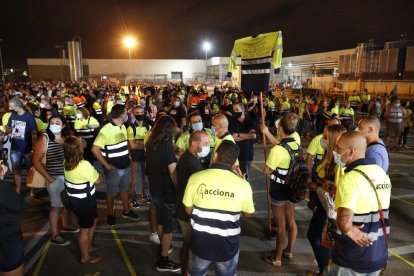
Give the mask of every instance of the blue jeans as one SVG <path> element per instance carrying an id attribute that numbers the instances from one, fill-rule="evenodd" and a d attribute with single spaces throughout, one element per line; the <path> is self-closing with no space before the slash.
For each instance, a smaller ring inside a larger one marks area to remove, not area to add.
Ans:
<path id="1" fill-rule="evenodd" d="M 331 255 L 331 249 L 323 247 L 321 244 L 321 239 L 323 228 L 326 223 L 326 218 L 327 218 L 325 210 L 319 206 L 313 214 L 309 226 L 307 233 L 307 237 L 313 250 L 317 263 L 318 263 L 319 273 L 323 273 L 324 269 L 328 266 Z"/>
<path id="2" fill-rule="evenodd" d="M 215 262 L 203 259 L 197 256 L 191 251 L 190 252 L 189 263 L 188 274 L 192 276 L 201 276 L 205 275 L 208 271 L 210 264 L 214 264 L 215 268 L 215 272 L 216 276 L 232 276 L 236 275 L 237 268 L 239 256 L 239 250 L 233 258 L 227 261 L 223 262 Z"/>
<path id="3" fill-rule="evenodd" d="M 239 160 L 239 167 L 243 174 L 246 174 L 246 178 L 247 180 L 250 174 L 250 169 L 253 161 L 243 161 Z"/>
<path id="4" fill-rule="evenodd" d="M 17 151 L 11 150 L 10 155 L 11 162 L 13 169 L 21 169 L 23 161 L 24 159 L 25 166 L 27 169 L 28 171 L 32 165 L 32 153 L 25 153 Z"/>

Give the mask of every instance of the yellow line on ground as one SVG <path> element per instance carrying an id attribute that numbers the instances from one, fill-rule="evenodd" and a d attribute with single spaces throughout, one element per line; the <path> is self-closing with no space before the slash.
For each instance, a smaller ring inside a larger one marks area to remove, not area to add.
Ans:
<path id="1" fill-rule="evenodd" d="M 403 262 L 414 268 L 414 263 L 410 261 L 398 254 L 393 251 L 394 250 L 388 249 L 389 254 L 390 253 L 397 258 Z"/>
<path id="2" fill-rule="evenodd" d="M 257 170 L 257 171 L 262 172 L 262 169 L 261 169 L 254 164 L 252 164 L 252 167 Z"/>
<path id="3" fill-rule="evenodd" d="M 396 196 L 391 195 L 391 198 L 394 199 L 398 200 L 409 205 L 414 206 L 414 203 L 409 202 Z"/>
<path id="4" fill-rule="evenodd" d="M 37 264 L 33 274 L 33 276 L 38 276 L 41 269 L 43 265 L 47 254 L 51 245 L 51 243 L 50 239 L 49 239 L 46 244 L 39 261 Z"/>
<path id="5" fill-rule="evenodd" d="M 112 226 L 111 231 L 118 246 L 122 256 L 131 275 L 132 276 L 137 276 L 137 274 L 135 271 L 129 258 L 121 241 L 120 240 L 115 228 L 114 229 Z"/>

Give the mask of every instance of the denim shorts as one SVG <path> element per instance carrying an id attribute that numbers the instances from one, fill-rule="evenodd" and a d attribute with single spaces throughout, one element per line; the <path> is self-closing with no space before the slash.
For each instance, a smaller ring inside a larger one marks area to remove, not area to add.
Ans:
<path id="1" fill-rule="evenodd" d="M 11 163 L 13 168 L 18 169 L 19 169 L 22 167 L 23 161 L 24 160 L 26 168 L 29 169 L 32 165 L 32 153 L 25 153 L 17 151 L 11 150 L 10 155 Z"/>
<path id="2" fill-rule="evenodd" d="M 120 169 L 114 168 L 113 170 L 109 171 L 104 168 L 104 171 L 105 181 L 107 189 L 107 193 L 112 196 L 116 196 L 120 191 L 128 191 L 129 189 L 130 175 L 130 169 L 129 167 L 125 169 Z"/>
<path id="3" fill-rule="evenodd" d="M 227 261 L 223 262 L 215 262 L 203 259 L 194 254 L 191 250 L 190 252 L 189 260 L 188 275 L 192 276 L 205 275 L 207 274 L 210 264 L 214 263 L 215 275 L 220 276 L 232 276 L 236 275 L 239 256 L 239 250 L 233 258 Z"/>
<path id="4" fill-rule="evenodd" d="M 270 198 L 271 205 L 279 206 L 283 206 L 290 201 L 286 200 L 276 200 L 272 198 Z"/>
<path id="5" fill-rule="evenodd" d="M 64 184 L 64 177 L 63 175 L 61 176 L 53 176 L 55 179 L 55 181 L 51 183 L 46 183 L 46 187 L 48 191 L 51 204 L 52 207 L 64 207 L 64 206 L 61 199 L 60 193 L 65 189 Z"/>

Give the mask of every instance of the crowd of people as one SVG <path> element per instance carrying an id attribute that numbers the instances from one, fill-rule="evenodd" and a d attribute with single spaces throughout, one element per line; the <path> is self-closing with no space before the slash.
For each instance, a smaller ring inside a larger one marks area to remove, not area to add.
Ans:
<path id="1" fill-rule="evenodd" d="M 62 232 L 79 232 L 80 263 L 96 264 L 102 259 L 94 253 L 93 237 L 98 218 L 95 186 L 104 183 L 106 187 L 107 224 L 115 227 L 117 218 L 114 209 L 114 200 L 118 195 L 122 202 L 122 218 L 140 220 L 134 209 L 149 203 L 150 241 L 160 245 L 160 255 L 156 265 L 158 271 L 181 271 L 182 275 L 204 275 L 212 262 L 218 275 L 235 275 L 239 256 L 240 214 L 249 218 L 255 211 L 249 177 L 254 155 L 253 146 L 267 138 L 273 145 L 264 169 L 270 180 L 269 197 L 277 234 L 276 254 L 262 257 L 265 262 L 280 267 L 283 259 L 292 259 L 297 233 L 294 211 L 295 204 L 289 200 L 285 188 L 295 155 L 301 155 L 301 138 L 313 138 L 307 150 L 306 164 L 311 174 L 308 183 L 310 189 L 308 206 L 313 212 L 307 235 L 317 261 L 319 270 L 308 275 L 339 275 L 346 273 L 377 275 L 385 265 L 387 258 L 388 212 L 391 184 L 387 175 L 389 164 L 388 151 L 407 147 L 407 136 L 413 125 L 413 114 L 407 101 L 402 107 L 395 91 L 389 95 L 372 97 L 365 89 L 361 96 L 355 92 L 341 104 L 337 98 L 308 95 L 289 97 L 284 93 L 276 97 L 274 91 L 264 92 L 262 100 L 256 93 L 245 93 L 232 87 L 216 87 L 211 92 L 202 84 L 173 84 L 154 86 L 138 83 L 122 86 L 113 83 L 73 82 L 39 82 L 35 83 L 15 83 L 4 86 L 0 100 L 6 109 L 2 117 L 1 134 L 4 148 L 2 152 L 1 179 L 10 169 L 16 183 L 12 188 L 1 185 L 0 204 L 1 219 L 8 228 L 0 231 L 0 272 L 13 271 L 19 276 L 23 270 L 23 248 L 18 217 L 25 205 L 20 195 L 28 189 L 22 179 L 22 168 L 34 168 L 44 177 L 51 205 L 49 219 L 52 245 L 65 246 L 70 244 Z M 168 258 L 172 248 L 172 234 L 179 225 L 184 235 L 179 264 Z M 385 144 L 379 136 L 382 119 L 386 122 Z M 33 198 L 38 197 L 38 190 L 31 188 L 30 193 Z M 70 220 L 71 213 L 77 217 L 77 223 Z M 354 121 L 357 114 L 363 116 L 359 122 Z"/>

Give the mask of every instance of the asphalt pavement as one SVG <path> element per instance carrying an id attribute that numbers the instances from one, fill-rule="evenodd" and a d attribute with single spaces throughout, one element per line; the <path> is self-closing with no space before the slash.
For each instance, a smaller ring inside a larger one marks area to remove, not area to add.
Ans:
<path id="1" fill-rule="evenodd" d="M 63 234 L 73 243 L 66 247 L 51 245 L 50 240 L 48 219 L 49 203 L 47 199 L 36 200 L 28 199 L 29 205 L 23 216 L 22 225 L 25 247 L 25 275 L 170 275 L 172 273 L 160 273 L 155 270 L 159 250 L 158 246 L 149 241 L 148 205 L 143 203 L 142 207 L 136 211 L 141 217 L 141 221 L 133 221 L 121 218 L 122 206 L 120 200 L 116 200 L 116 208 L 117 222 L 115 227 L 106 226 L 105 186 L 101 185 L 97 187 L 99 218 L 99 222 L 96 232 L 94 242 L 98 249 L 96 253 L 104 259 L 99 263 L 94 265 L 83 265 L 79 263 L 80 255 L 77 243 L 77 234 Z M 305 275 L 306 270 L 316 270 L 317 266 L 310 246 L 306 237 L 306 233 L 312 213 L 306 206 L 306 201 L 297 204 L 295 214 L 298 227 L 298 236 L 292 259 L 284 262 L 282 267 L 273 267 L 261 261 L 261 256 L 275 249 L 275 240 L 268 240 L 265 236 L 267 225 L 267 205 L 265 179 L 261 171 L 264 165 L 263 145 L 255 145 L 255 156 L 250 179 L 253 190 L 256 213 L 252 218 L 247 219 L 243 218 L 241 222 L 242 231 L 240 241 L 240 256 L 238 268 L 238 275 Z M 391 231 L 388 266 L 385 275 L 414 275 L 414 146 L 413 135 L 409 135 L 411 149 L 404 149 L 398 152 L 390 152 L 391 163 L 390 174 L 393 187 L 390 211 Z M 179 253 L 182 242 L 182 236 L 179 232 L 174 234 L 173 241 L 174 251 L 169 255 L 172 260 L 179 262 Z M 7 182 L 13 182 L 12 177 L 7 175 Z M 310 141 L 305 139 L 303 145 L 307 145 Z M 214 275 L 212 268 L 207 275 Z"/>

